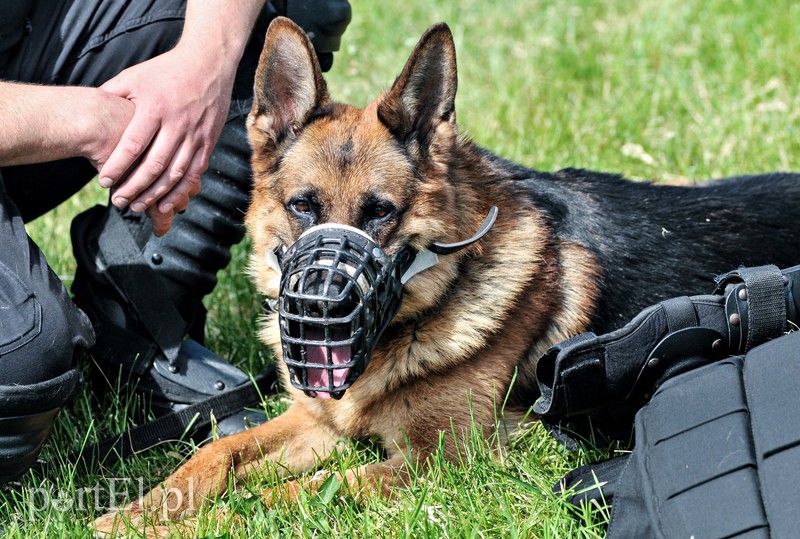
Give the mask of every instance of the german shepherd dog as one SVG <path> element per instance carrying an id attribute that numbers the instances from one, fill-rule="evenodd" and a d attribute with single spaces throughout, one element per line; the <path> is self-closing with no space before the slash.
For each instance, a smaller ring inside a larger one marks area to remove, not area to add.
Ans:
<path id="1" fill-rule="evenodd" d="M 365 234 L 388 256 L 461 242 L 476 233 L 493 206 L 498 209 L 496 220 L 484 237 L 438 257 L 438 262 L 405 281 L 402 301 L 375 345 L 364 373 L 336 399 L 322 391 L 304 391 L 293 386 L 288 366 L 278 360 L 282 381 L 293 402 L 286 412 L 264 424 L 206 445 L 154 490 L 123 511 L 133 521 L 150 512 L 171 520 L 226 489 L 231 471 L 240 480 L 270 460 L 288 475 L 285 483 L 264 495 L 267 503 L 277 495 L 291 498 L 302 488 L 314 493 L 326 476 L 303 476 L 330 455 L 341 438 L 379 438 L 386 460 L 336 475 L 354 495 L 388 495 L 407 480 L 410 463 L 424 465 L 443 442 L 446 456 L 457 455 L 460 436 L 479 428 L 487 436 L 511 432 L 526 415 L 536 395 L 536 359 L 554 343 L 590 329 L 599 334 L 619 327 L 644 308 L 668 297 L 711 292 L 714 276 L 742 265 L 775 264 L 783 268 L 800 262 L 800 220 L 792 218 L 800 202 L 800 175 L 778 173 L 720 180 L 697 187 L 657 185 L 585 170 L 569 169 L 551 173 L 535 171 L 496 156 L 458 131 L 454 106 L 457 82 L 454 41 L 446 24 L 435 25 L 424 34 L 391 88 L 363 109 L 331 101 L 309 38 L 292 21 L 278 18 L 270 25 L 257 71 L 254 104 L 248 122 L 254 183 L 246 224 L 252 243 L 251 270 L 259 292 L 273 299 L 281 294 L 278 268 L 267 262 L 313 227 L 334 223 Z M 268 316 L 259 337 L 282 358 L 280 315 Z M 113 513 L 96 520 L 97 530 L 113 530 Z"/>

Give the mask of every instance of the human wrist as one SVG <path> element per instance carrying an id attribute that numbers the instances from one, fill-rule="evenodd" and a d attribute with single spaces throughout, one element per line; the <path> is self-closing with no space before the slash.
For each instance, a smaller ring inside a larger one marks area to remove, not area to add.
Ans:
<path id="1" fill-rule="evenodd" d="M 102 97 L 97 89 L 81 87 L 65 87 L 4 82 L 0 88 L 0 96 L 4 106 L 0 106 L 0 119 L 7 130 L 6 136 L 0 144 L 0 165 L 4 166 L 42 162 L 77 156 L 86 156 L 101 134 L 97 132 L 102 125 L 102 117 L 94 107 Z"/>
<path id="2" fill-rule="evenodd" d="M 196 0 L 188 2 L 185 26 L 176 49 L 184 50 L 188 53 L 202 54 L 223 65 L 236 66 L 240 60 L 250 36 L 254 23 L 266 0 L 238 0 L 233 8 L 229 0 Z"/>

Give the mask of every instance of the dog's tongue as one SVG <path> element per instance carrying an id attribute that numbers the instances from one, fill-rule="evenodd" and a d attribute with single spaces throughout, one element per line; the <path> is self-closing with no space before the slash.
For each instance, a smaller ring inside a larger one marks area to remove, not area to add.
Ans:
<path id="1" fill-rule="evenodd" d="M 324 387 L 329 387 L 329 374 L 327 369 L 308 366 L 307 381 L 309 386 Z M 327 361 L 327 351 L 329 347 L 323 346 L 314 346 L 308 345 L 306 351 L 308 364 L 326 365 Z M 351 360 L 351 349 L 349 345 L 330 347 L 332 364 L 345 364 Z M 341 387 L 347 379 L 350 369 L 346 368 L 332 370 L 334 388 Z M 322 342 L 325 338 L 323 328 L 306 328 L 306 339 Z M 331 336 L 335 340 L 345 340 L 350 337 L 346 329 L 334 329 Z M 331 394 L 324 390 L 317 390 L 309 393 L 324 399 L 331 399 Z"/>

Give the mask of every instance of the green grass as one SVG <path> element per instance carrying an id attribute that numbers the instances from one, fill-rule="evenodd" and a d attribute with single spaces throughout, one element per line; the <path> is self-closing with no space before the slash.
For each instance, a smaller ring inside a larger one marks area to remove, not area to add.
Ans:
<path id="1" fill-rule="evenodd" d="M 548 170 L 570 166 L 592 168 L 666 182 L 692 183 L 726 175 L 800 169 L 800 35 L 796 31 L 800 5 L 789 0 L 645 0 L 639 1 L 540 0 L 372 2 L 353 0 L 354 17 L 328 79 L 333 98 L 362 105 L 390 85 L 422 32 L 433 22 L 447 21 L 454 33 L 460 66 L 457 105 L 460 126 L 480 144 L 531 167 Z M 333 537 L 602 537 L 606 512 L 576 512 L 549 492 L 552 484 L 569 469 L 599 454 L 568 454 L 535 425 L 493 458 L 489 443 L 478 439 L 468 443 L 460 467 L 445 463 L 417 477 L 397 501 L 370 500 L 361 506 L 333 492 L 269 510 L 243 494 L 231 494 L 219 502 L 243 518 L 222 532 L 207 523 L 214 506 L 201 515 L 201 536 L 242 537 L 275 536 Z M 86 524 L 97 514 L 85 489 L 99 486 L 101 504 L 107 504 L 110 487 L 135 495 L 141 479 L 145 488 L 166 476 L 193 448 L 185 444 L 159 448 L 94 475 L 82 475 L 61 464 L 43 475 L 27 474 L 18 485 L 0 489 L 0 519 L 8 537 L 87 536 Z M 235 249 L 233 262 L 220 276 L 220 285 L 209 298 L 208 342 L 215 351 L 254 369 L 271 360 L 254 336 L 259 301 L 244 274 L 246 242 Z M 57 464 L 86 440 L 118 430 L 130 422 L 128 411 L 139 408 L 135 400 L 101 401 L 84 389 L 60 419 L 42 457 Z M 91 185 L 72 201 L 30 225 L 30 232 L 68 283 L 74 271 L 68 234 L 69 221 L 77 212 L 104 198 L 101 189 Z M 341 469 L 379 459 L 374 444 L 353 444 L 324 465 L 329 469 Z M 255 492 L 271 483 L 268 469 L 248 486 Z M 279 396 L 268 401 L 269 413 L 278 413 L 286 404 Z M 45 490 L 52 501 L 60 495 L 61 503 L 44 503 Z"/>

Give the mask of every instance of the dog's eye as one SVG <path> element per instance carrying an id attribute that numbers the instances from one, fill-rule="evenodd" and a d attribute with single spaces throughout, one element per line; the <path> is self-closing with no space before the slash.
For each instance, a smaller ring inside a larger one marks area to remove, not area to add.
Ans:
<path id="1" fill-rule="evenodd" d="M 311 204 L 308 200 L 304 199 L 295 199 L 290 202 L 290 206 L 296 213 L 300 214 L 307 215 L 312 213 L 312 209 Z"/>
<path id="2" fill-rule="evenodd" d="M 384 218 L 389 215 L 390 209 L 386 206 L 381 204 L 377 204 L 379 205 L 374 206 L 371 213 L 373 218 L 377 218 L 379 219 Z"/>
<path id="3" fill-rule="evenodd" d="M 377 203 L 370 205 L 365 213 L 367 218 L 371 220 L 377 220 L 384 219 L 390 216 L 393 211 L 393 207 L 391 205 L 382 203 Z"/>

